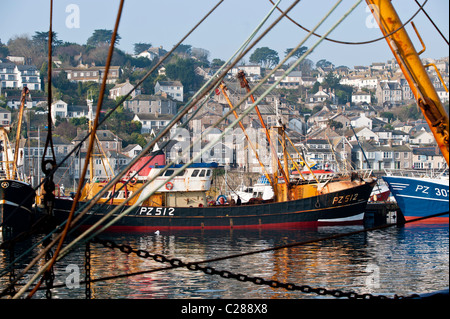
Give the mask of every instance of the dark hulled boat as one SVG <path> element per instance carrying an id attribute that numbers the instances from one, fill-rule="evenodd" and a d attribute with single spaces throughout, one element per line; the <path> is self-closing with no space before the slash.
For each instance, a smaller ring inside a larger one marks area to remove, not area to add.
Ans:
<path id="1" fill-rule="evenodd" d="M 20 136 L 24 105 L 25 99 L 29 90 L 25 87 L 22 92 L 22 99 L 18 119 L 18 124 L 14 151 L 10 144 L 8 137 L 8 133 L 4 127 L 0 127 L 0 226 L 1 232 L 19 232 L 29 229 L 34 216 L 34 210 L 33 205 L 35 201 L 35 192 L 32 186 L 26 182 L 24 176 L 19 170 L 22 162 L 23 164 L 23 151 L 19 149 L 20 140 Z"/>
<path id="2" fill-rule="evenodd" d="M 34 211 L 33 205 L 35 200 L 35 192 L 30 184 L 18 180 L 8 179 L 0 179 L 0 224 L 5 232 L 8 227 L 15 231 L 19 231 L 28 229 L 33 221 Z"/>
<path id="3" fill-rule="evenodd" d="M 213 164 L 193 164 L 182 174 L 173 178 L 170 182 L 164 182 L 172 172 L 168 170 L 143 189 L 140 194 L 119 210 L 114 216 L 128 209 L 128 213 L 109 227 L 107 231 L 144 231 L 186 229 L 274 228 L 284 228 L 315 227 L 323 225 L 349 225 L 362 224 L 367 201 L 376 182 L 374 178 L 365 179 L 345 177 L 320 184 L 310 183 L 296 186 L 306 195 L 302 198 L 278 202 L 273 200 L 269 200 L 240 205 L 226 202 L 222 204 L 218 201 L 208 202 L 206 192 L 211 184 Z M 142 180 L 125 186 L 122 182 L 111 188 L 98 203 L 94 205 L 81 221 L 82 227 L 91 226 L 122 202 L 142 185 Z M 72 207 L 72 200 L 56 198 L 54 213 L 59 222 L 66 220 Z M 98 181 L 90 185 L 93 194 L 107 185 L 105 181 Z M 155 193 L 138 205 L 132 207 L 140 198 L 151 191 Z M 148 178 L 159 173 L 160 168 L 152 168 Z M 79 202 L 79 207 L 85 204 L 86 200 Z M 155 190 L 157 184 L 163 186 Z M 82 198 L 89 195 L 83 193 Z"/>

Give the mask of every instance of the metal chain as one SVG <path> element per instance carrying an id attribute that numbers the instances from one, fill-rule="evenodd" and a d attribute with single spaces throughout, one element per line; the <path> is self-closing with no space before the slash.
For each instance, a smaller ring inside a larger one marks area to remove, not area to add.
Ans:
<path id="1" fill-rule="evenodd" d="M 45 283 L 46 287 L 46 296 L 47 300 L 52 298 L 52 294 L 51 290 L 53 286 L 53 283 L 55 276 L 53 267 L 44 272 L 43 279 Z M 45 256 L 45 260 L 46 262 L 52 259 L 53 255 L 52 250 L 48 250 Z M 44 246 L 48 246 L 50 239 L 51 238 L 47 238 L 43 243 Z"/>
<path id="2" fill-rule="evenodd" d="M 91 257 L 90 242 L 88 241 L 85 246 L 85 282 L 86 288 L 85 286 L 86 299 L 91 299 Z"/>
<path id="3" fill-rule="evenodd" d="M 52 294 L 51 290 L 53 286 L 53 281 L 55 276 L 54 274 L 53 267 L 52 267 L 44 273 L 44 279 L 46 286 L 46 297 L 47 299 L 51 299 L 52 298 Z M 45 260 L 46 262 L 51 259 L 53 255 L 51 251 L 49 250 L 46 255 Z"/>
<path id="4" fill-rule="evenodd" d="M 15 270 L 13 262 L 15 260 L 14 245 L 12 245 L 9 249 L 9 255 L 10 263 L 11 263 L 13 267 L 11 269 L 9 273 L 9 279 L 10 285 L 6 292 L 6 293 L 10 294 L 14 294 L 16 292 L 14 283 L 15 283 L 16 276 L 15 275 Z"/>
<path id="5" fill-rule="evenodd" d="M 122 252 L 129 254 L 133 253 L 139 257 L 144 258 L 150 258 L 157 262 L 164 263 L 170 263 L 171 266 L 175 268 L 182 267 L 192 271 L 201 271 L 208 275 L 220 275 L 222 278 L 233 279 L 243 282 L 250 282 L 256 285 L 266 285 L 275 288 L 283 288 L 290 291 L 300 291 L 304 293 L 313 293 L 324 296 L 329 295 L 337 298 L 341 298 L 345 297 L 351 299 L 390 299 L 389 297 L 381 295 L 363 294 L 359 294 L 355 292 L 346 292 L 338 290 L 329 290 L 325 288 L 316 288 L 306 285 L 299 285 L 291 283 L 285 283 L 274 280 L 268 280 L 258 277 L 254 277 L 243 274 L 236 274 L 230 271 L 224 270 L 220 271 L 208 266 L 201 266 L 196 263 L 186 263 L 179 259 L 175 258 L 169 258 L 160 254 L 152 254 L 147 251 L 139 249 L 134 249 L 129 245 L 123 244 L 119 245 L 112 241 L 100 239 L 96 237 L 90 242 L 100 244 L 107 248 L 118 249 Z M 405 299 L 417 297 L 417 295 L 413 295 L 405 297 L 395 295 L 393 299 Z"/>

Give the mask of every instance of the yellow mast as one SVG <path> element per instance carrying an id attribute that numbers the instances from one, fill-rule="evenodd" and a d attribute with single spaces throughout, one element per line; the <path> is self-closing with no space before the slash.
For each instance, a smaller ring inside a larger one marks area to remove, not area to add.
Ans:
<path id="1" fill-rule="evenodd" d="M 12 173 L 13 179 L 16 174 L 18 174 L 17 169 L 17 164 L 19 149 L 22 122 L 24 107 L 24 106 L 27 94 L 28 95 L 29 91 L 27 87 L 24 87 L 22 91 L 21 101 L 20 110 L 19 108 L 18 125 L 16 135 L 16 140 L 14 156 L 13 167 L 13 175 Z"/>
<path id="2" fill-rule="evenodd" d="M 278 201 L 284 201 L 288 200 L 289 176 L 285 171 L 282 166 L 277 154 L 273 142 L 273 140 L 270 136 L 270 132 L 266 126 L 258 107 L 259 106 L 255 106 L 255 110 L 258 116 L 260 122 L 264 130 L 271 149 L 274 161 L 273 173 L 275 186 L 278 186 L 273 188 L 277 202 Z M 248 93 L 251 91 L 249 84 L 245 76 L 244 71 L 240 70 L 237 76 L 240 82 L 241 87 L 246 89 Z M 278 183 L 278 171 L 280 171 L 283 176 L 285 183 L 285 190 L 284 187 Z M 253 103 L 255 103 L 255 99 L 252 93 L 250 97 Z M 275 143 L 277 140 L 275 137 Z"/>
<path id="3" fill-rule="evenodd" d="M 268 179 L 273 188 L 274 186 L 275 188 L 274 182 L 270 176 L 266 171 L 265 166 L 261 161 L 258 153 L 255 146 L 254 146 L 247 133 L 246 130 L 241 121 L 239 121 L 240 128 L 241 128 L 244 134 L 258 161 L 260 165 L 264 170 L 265 171 L 265 175 Z M 238 115 L 234 108 L 234 107 L 226 92 L 227 88 L 223 82 L 220 84 L 220 88 L 226 100 L 233 112 L 234 116 L 238 119 Z"/>
<path id="4" fill-rule="evenodd" d="M 423 65 L 418 55 L 423 52 L 417 53 L 390 0 L 366 0 L 380 28 L 402 71 L 427 122 L 448 165 L 449 165 L 449 118 Z"/>

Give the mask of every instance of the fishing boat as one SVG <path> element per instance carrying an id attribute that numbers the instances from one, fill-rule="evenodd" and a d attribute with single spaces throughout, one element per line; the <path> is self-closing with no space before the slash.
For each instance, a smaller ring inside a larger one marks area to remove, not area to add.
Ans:
<path id="1" fill-rule="evenodd" d="M 313 180 L 305 179 L 301 173 L 301 178 L 291 178 L 289 167 L 290 158 L 285 144 L 289 139 L 282 124 L 267 128 L 257 106 L 254 106 L 271 149 L 272 161 L 271 174 L 266 172 L 265 176 L 273 191 L 272 198 L 253 198 L 246 203 L 239 205 L 228 202 L 222 197 L 215 201 L 207 198 L 207 193 L 211 187 L 212 169 L 218 164 L 212 163 L 193 163 L 176 176 L 175 172 L 179 167 L 173 165 L 168 167 L 151 167 L 146 177 L 135 173 L 149 168 L 141 165 L 133 168 L 124 175 L 125 179 L 111 186 L 108 181 L 97 181 L 91 173 L 90 181 L 86 184 L 80 197 L 80 203 L 86 203 L 98 198 L 97 203 L 91 208 L 89 217 L 82 226 L 91 225 L 110 211 L 125 202 L 133 209 L 110 226 L 109 230 L 127 231 L 198 228 L 205 229 L 236 228 L 297 227 L 324 225 L 362 224 L 364 219 L 364 210 L 377 178 L 372 177 L 365 178 L 354 174 L 336 176 L 320 181 L 315 176 Z M 64 221 L 72 207 L 72 202 L 59 199 L 54 204 L 54 214 Z M 240 71 L 237 76 L 241 83 L 241 87 L 251 91 L 244 72 Z M 221 90 L 233 110 L 234 108 L 226 94 L 226 87 L 222 82 Z M 283 156 L 281 161 L 275 145 L 280 142 Z M 240 121 L 240 126 L 250 145 L 253 145 Z M 265 166 L 261 161 L 257 151 L 252 147 L 256 157 L 264 170 Z M 101 199 L 96 197 L 101 191 L 103 195 Z M 250 95 L 251 99 L 255 103 L 254 96 Z M 234 115 L 238 118 L 235 110 Z"/>
<path id="2" fill-rule="evenodd" d="M 426 68 L 433 66 L 444 87 L 448 92 L 447 87 L 435 65 L 431 64 L 423 65 L 420 56 L 426 49 L 425 45 L 416 27 L 412 24 L 413 28 L 423 47 L 421 51 L 417 52 L 395 9 L 390 1 L 380 0 L 366 0 L 372 6 L 371 10 L 404 76 L 425 119 L 448 166 L 449 162 L 449 118 L 435 89 Z M 449 182 L 448 178 L 444 179 L 436 179 L 386 176 L 382 178 L 388 183 L 390 189 L 406 219 L 448 212 L 449 208 L 448 190 Z M 448 223 L 448 215 L 437 219 Z M 436 220 L 426 219 L 432 222 Z"/>
<path id="3" fill-rule="evenodd" d="M 395 176 L 384 176 L 383 178 L 387 183 L 396 201 L 406 220 L 414 218 L 428 216 L 449 211 L 449 181 L 448 177 L 436 178 L 424 178 Z M 425 221 L 432 223 L 449 223 L 449 218 L 448 214 L 443 216 L 428 219 Z"/>
<path id="4" fill-rule="evenodd" d="M 4 127 L 0 127 L 0 227 L 3 232 L 17 232 L 25 230 L 29 228 L 34 217 L 34 212 L 33 205 L 35 201 L 35 192 L 32 186 L 27 181 L 20 169 L 23 163 L 23 151 L 19 149 L 20 139 L 20 132 L 25 98 L 28 93 L 28 89 L 24 88 L 22 94 L 22 101 L 19 113 L 15 147 L 12 149 L 8 136 L 8 132 Z"/>
<path id="5" fill-rule="evenodd" d="M 273 199 L 274 193 L 268 180 L 265 176 L 260 176 L 255 184 L 251 186 L 247 186 L 243 185 L 239 186 L 237 190 L 233 190 L 230 194 L 231 199 L 238 203 L 239 201 L 244 204 L 256 200 L 261 201 L 265 201 Z"/>
<path id="6" fill-rule="evenodd" d="M 121 209 L 126 209 L 151 193 L 147 199 L 109 227 L 107 231 L 146 231 L 188 229 L 271 228 L 296 227 L 315 227 L 321 225 L 333 225 L 362 224 L 366 205 L 376 180 L 371 178 L 365 180 L 358 178 L 352 181 L 343 178 L 339 183 L 298 185 L 294 189 L 298 192 L 305 192 L 305 196 L 299 199 L 279 201 L 272 199 L 238 205 L 225 201 L 210 201 L 207 196 L 207 191 L 211 185 L 212 171 L 218 164 L 197 163 L 190 166 L 179 175 L 169 180 L 177 166 L 170 167 L 159 177 L 162 168 L 152 167 L 148 177 L 159 175 L 156 179 L 141 190 L 137 196 Z M 123 186 L 122 190 L 114 192 L 113 186 L 104 197 L 93 206 L 80 226 L 90 226 L 140 188 L 144 181 L 137 179 L 131 183 L 121 182 L 114 185 L 117 190 Z M 70 200 L 56 198 L 54 212 L 56 217 L 63 221 L 68 217 L 72 204 Z M 88 184 L 80 202 L 80 208 L 90 197 L 87 192 L 94 194 L 106 185 L 107 181 L 97 181 L 92 184 Z M 283 187 L 285 183 L 278 184 Z"/>
<path id="7" fill-rule="evenodd" d="M 378 180 L 378 181 L 377 185 L 373 188 L 373 190 L 369 199 L 369 202 L 385 202 L 389 200 L 391 193 L 389 188 L 386 184 L 381 182 L 383 180 Z"/>

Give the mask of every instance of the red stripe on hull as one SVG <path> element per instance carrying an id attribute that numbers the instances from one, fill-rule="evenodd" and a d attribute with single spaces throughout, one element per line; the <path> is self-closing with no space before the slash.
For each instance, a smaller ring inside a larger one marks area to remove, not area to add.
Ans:
<path id="1" fill-rule="evenodd" d="M 316 228 L 319 226 L 338 226 L 359 225 L 363 225 L 363 220 L 359 220 L 335 222 L 331 220 L 328 222 L 320 222 L 316 221 L 304 222 L 277 223 L 257 225 L 244 225 L 222 226 L 159 226 L 111 226 L 105 231 L 112 232 L 152 232 L 159 231 L 182 230 L 216 230 L 239 229 L 287 229 Z M 88 226 L 80 226 L 84 230 L 89 228 Z"/>
<path id="2" fill-rule="evenodd" d="M 415 222 L 411 222 L 405 225 L 408 226 L 420 225 L 429 224 L 449 224 L 449 217 L 432 217 L 434 218 L 429 218 L 421 220 Z M 408 221 L 409 221 L 419 218 L 416 216 L 405 216 L 405 220 Z"/>

